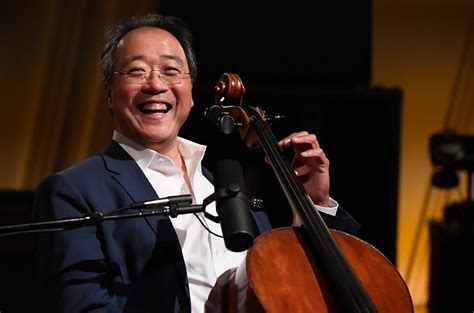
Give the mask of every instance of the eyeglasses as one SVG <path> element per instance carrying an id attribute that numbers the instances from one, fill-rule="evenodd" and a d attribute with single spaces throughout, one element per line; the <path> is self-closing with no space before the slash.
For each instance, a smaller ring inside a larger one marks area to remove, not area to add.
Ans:
<path id="1" fill-rule="evenodd" d="M 190 72 L 182 73 L 177 70 L 167 71 L 162 72 L 161 70 L 151 70 L 147 71 L 144 69 L 132 69 L 130 70 L 123 70 L 114 72 L 114 74 L 118 74 L 122 76 L 123 80 L 127 83 L 132 84 L 143 84 L 152 78 L 153 73 L 155 72 L 162 82 L 169 85 L 181 83 L 182 80 L 190 77 Z"/>

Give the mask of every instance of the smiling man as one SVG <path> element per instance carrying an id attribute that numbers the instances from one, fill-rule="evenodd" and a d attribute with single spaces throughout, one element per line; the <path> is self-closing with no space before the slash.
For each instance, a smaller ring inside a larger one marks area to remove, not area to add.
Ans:
<path id="1" fill-rule="evenodd" d="M 175 166 L 185 173 L 184 165 L 178 150 L 178 132 L 186 119 L 193 105 L 192 94 L 192 82 L 185 53 L 178 40 L 169 32 L 159 28 L 143 27 L 129 32 L 119 41 L 115 54 L 115 76 L 112 81 L 107 83 L 109 106 L 113 113 L 117 131 L 144 147 L 157 151 L 169 157 Z"/>

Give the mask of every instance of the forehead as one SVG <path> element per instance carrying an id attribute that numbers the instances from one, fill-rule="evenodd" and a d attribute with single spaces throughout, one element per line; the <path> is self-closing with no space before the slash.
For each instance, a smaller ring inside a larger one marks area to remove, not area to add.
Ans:
<path id="1" fill-rule="evenodd" d="M 183 64 L 187 64 L 185 54 L 183 49 L 177 38 L 167 31 L 159 28 L 151 27 L 141 27 L 127 33 L 118 43 L 116 51 L 116 62 L 122 65 L 137 59 L 149 62 L 155 62 L 168 59 L 175 60 Z"/>

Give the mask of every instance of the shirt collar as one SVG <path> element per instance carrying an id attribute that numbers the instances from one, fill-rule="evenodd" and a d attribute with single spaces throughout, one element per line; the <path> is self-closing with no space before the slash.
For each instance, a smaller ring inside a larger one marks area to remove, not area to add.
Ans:
<path id="1" fill-rule="evenodd" d="M 142 170 L 144 170 L 149 167 L 155 158 L 164 158 L 168 159 L 167 157 L 151 149 L 146 148 L 137 143 L 116 130 L 114 131 L 112 139 L 116 141 L 137 163 Z M 178 137 L 179 146 L 178 147 L 180 153 L 184 161 L 189 172 L 194 173 L 199 168 L 205 153 L 206 147 L 205 145 L 201 145 L 181 137 Z"/>

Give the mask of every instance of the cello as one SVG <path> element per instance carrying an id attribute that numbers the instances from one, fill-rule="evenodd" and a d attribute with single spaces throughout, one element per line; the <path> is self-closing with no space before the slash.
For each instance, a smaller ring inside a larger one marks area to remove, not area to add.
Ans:
<path id="1" fill-rule="evenodd" d="M 225 133 L 230 133 L 235 126 L 247 147 L 254 149 L 262 147 L 271 165 L 281 187 L 293 211 L 300 218 L 301 226 L 276 228 L 259 235 L 248 250 L 246 259 L 238 268 L 230 270 L 220 276 L 213 289 L 206 305 L 206 312 L 256 313 L 261 312 L 277 313 L 340 312 L 394 312 L 398 313 L 413 312 L 413 304 L 407 285 L 393 264 L 379 251 L 371 245 L 356 237 L 341 231 L 329 229 L 325 224 L 285 156 L 269 126 L 265 111 L 258 107 L 229 106 L 221 104 L 226 98 L 241 99 L 246 92 L 239 75 L 231 73 L 224 73 L 214 88 L 215 104 L 225 118 L 220 120 L 221 126 Z"/>

